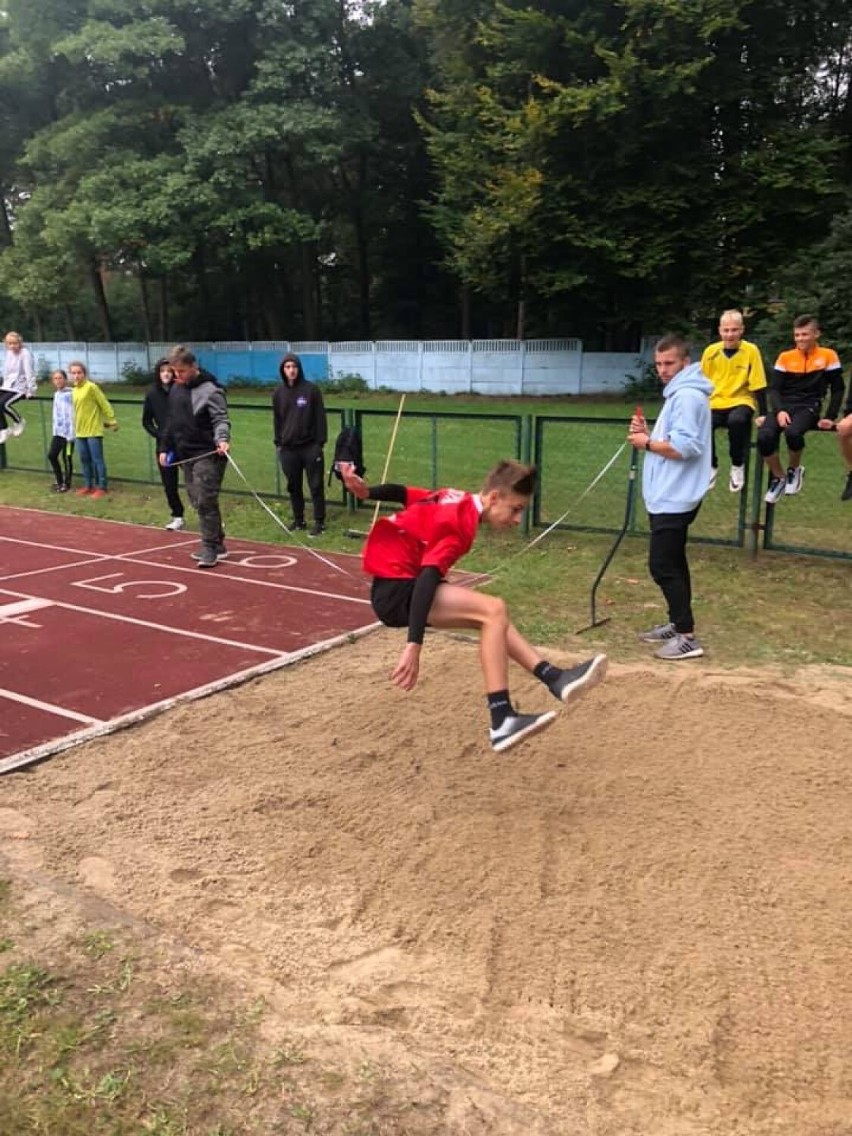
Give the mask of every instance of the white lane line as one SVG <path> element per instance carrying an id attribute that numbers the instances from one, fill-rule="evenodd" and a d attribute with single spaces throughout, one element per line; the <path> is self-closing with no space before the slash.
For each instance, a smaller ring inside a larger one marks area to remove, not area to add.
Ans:
<path id="1" fill-rule="evenodd" d="M 135 552 L 120 554 L 92 554 L 90 559 L 78 562 L 62 564 L 34 570 L 0 576 L 0 582 L 22 579 L 33 576 L 54 573 L 67 569 L 110 560 L 197 575 L 200 570 L 195 566 L 166 565 L 141 558 L 164 547 L 172 550 L 183 546 L 177 542 Z M 335 592 L 329 592 L 270 581 L 243 577 L 216 570 L 217 577 L 255 586 L 289 591 L 308 595 L 370 606 L 370 599 L 350 596 Z M 0 537 L 13 543 L 51 550 L 86 555 L 81 550 L 14 538 Z M 240 556 L 239 551 L 234 551 L 233 556 Z M 358 579 L 350 573 L 346 573 L 352 579 Z"/>
<path id="2" fill-rule="evenodd" d="M 18 692 L 0 688 L 0 697 L 4 697 L 12 701 L 59 716 L 64 717 L 91 726 L 103 725 L 104 720 L 81 714 L 59 706 L 29 697 Z"/>
<path id="3" fill-rule="evenodd" d="M 28 600 L 23 600 L 13 603 L 0 605 L 0 621 L 47 607 L 53 606 L 53 601 L 44 599 L 33 598 Z"/>
<path id="4" fill-rule="evenodd" d="M 194 632 L 144 620 L 60 601 L 55 601 L 53 606 L 63 609 L 145 628 L 229 647 L 252 651 L 276 657 L 282 654 L 281 650 L 259 646 L 255 643 L 250 643 Z M 7 594 L 30 598 L 9 589 L 3 589 Z"/>

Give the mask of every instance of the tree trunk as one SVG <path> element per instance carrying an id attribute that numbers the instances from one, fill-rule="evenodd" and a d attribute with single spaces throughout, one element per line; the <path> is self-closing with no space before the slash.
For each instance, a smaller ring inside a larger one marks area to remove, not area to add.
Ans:
<path id="1" fill-rule="evenodd" d="M 100 267 L 96 262 L 92 261 L 89 268 L 89 275 L 95 298 L 102 335 L 104 342 L 114 342 L 111 317 L 104 287 L 103 278 Z"/>
<path id="2" fill-rule="evenodd" d="M 39 310 L 35 310 L 33 313 L 33 321 L 36 333 L 36 340 L 40 342 L 44 342 L 44 330 L 43 321 Z"/>
<path id="3" fill-rule="evenodd" d="M 144 338 L 146 342 L 150 342 L 152 339 L 151 329 L 152 331 L 149 300 L 145 270 L 141 266 L 138 270 L 138 279 L 140 295 L 140 299 L 143 322 Z"/>
<path id="4" fill-rule="evenodd" d="M 158 304 L 159 308 L 158 317 L 160 338 L 161 342 L 167 342 L 169 338 L 168 297 L 168 284 L 167 277 L 165 274 L 159 278 Z"/>
<path id="5" fill-rule="evenodd" d="M 77 338 L 72 308 L 70 304 L 66 302 L 63 306 L 66 326 L 66 332 L 69 342 L 75 342 Z"/>
<path id="6" fill-rule="evenodd" d="M 315 278 L 316 246 L 315 241 L 303 241 L 300 248 L 301 258 L 301 276 L 303 315 L 303 337 L 308 340 L 317 339 L 317 331 Z"/>
<path id="7" fill-rule="evenodd" d="M 7 208 L 4 189 L 0 185 L 0 223 L 2 223 L 2 245 L 7 247 L 12 245 L 12 229 Z"/>
<path id="8" fill-rule="evenodd" d="M 471 313 L 470 290 L 467 284 L 462 284 L 460 292 L 460 298 L 461 336 L 462 340 L 470 340 L 471 336 Z"/>

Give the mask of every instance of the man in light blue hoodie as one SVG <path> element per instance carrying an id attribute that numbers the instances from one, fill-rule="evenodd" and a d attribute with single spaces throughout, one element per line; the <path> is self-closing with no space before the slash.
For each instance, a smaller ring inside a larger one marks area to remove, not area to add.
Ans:
<path id="1" fill-rule="evenodd" d="M 635 449 L 646 451 L 643 466 L 643 495 L 650 523 L 649 570 L 668 604 L 668 622 L 639 635 L 642 641 L 658 645 L 656 656 L 669 661 L 703 656 L 704 650 L 695 634 L 690 575 L 686 554 L 688 530 L 709 487 L 711 472 L 711 415 L 709 399 L 714 387 L 702 372 L 699 364 L 690 364 L 688 344 L 682 338 L 668 334 L 655 347 L 655 367 L 663 386 L 664 406 L 651 432 L 640 414 L 632 417 L 628 439 Z"/>

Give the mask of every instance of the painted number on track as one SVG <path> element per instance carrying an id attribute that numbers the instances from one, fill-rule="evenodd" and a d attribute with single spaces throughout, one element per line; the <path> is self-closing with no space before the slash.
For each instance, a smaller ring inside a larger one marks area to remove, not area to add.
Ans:
<path id="1" fill-rule="evenodd" d="M 228 566 L 237 566 L 251 568 L 261 568 L 266 569 L 291 567 L 297 564 L 296 558 L 285 554 L 273 553 L 266 554 L 246 554 L 230 555 L 227 562 Z"/>
<path id="2" fill-rule="evenodd" d="M 118 572 L 82 581 L 73 582 L 73 586 L 110 594 L 118 594 L 129 593 L 136 598 L 147 599 L 161 599 L 182 594 L 187 591 L 187 586 L 173 581 L 155 580 L 142 580 L 122 579 L 123 573 Z M 117 579 L 122 582 L 109 585 L 105 582 Z M 146 591 L 137 591 L 143 587 Z"/>

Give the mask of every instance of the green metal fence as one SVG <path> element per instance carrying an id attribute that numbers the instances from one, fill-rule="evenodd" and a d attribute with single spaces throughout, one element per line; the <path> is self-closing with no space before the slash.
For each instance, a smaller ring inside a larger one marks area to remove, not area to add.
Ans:
<path id="1" fill-rule="evenodd" d="M 331 463 L 334 437 L 344 424 L 356 425 L 362 433 L 368 479 L 377 482 L 386 472 L 390 481 L 428 486 L 451 485 L 475 488 L 489 467 L 505 456 L 535 463 L 540 469 L 539 488 L 525 523 L 535 529 L 559 522 L 564 529 L 615 534 L 623 523 L 630 453 L 628 446 L 590 492 L 588 487 L 625 442 L 627 417 L 597 417 L 406 410 L 389 454 L 397 414 L 391 410 L 328 406 L 329 442 L 325 455 Z M 845 474 L 834 434 L 809 434 L 804 463 L 806 469 L 803 493 L 768 508 L 763 502 L 765 481 L 754 447 L 749 456 L 745 489 L 738 495 L 727 491 L 727 449 L 722 431 L 717 436 L 721 467 L 717 486 L 706 498 L 691 531 L 691 539 L 755 551 L 759 548 L 852 559 L 852 505 L 839 502 Z M 248 484 L 231 475 L 226 479 L 224 492 L 284 498 L 285 488 L 273 444 L 271 407 L 235 401 L 230 401 L 235 457 Z M 106 437 L 105 447 L 111 483 L 159 484 L 153 441 L 141 428 L 141 403 L 138 399 L 111 398 L 122 428 Z M 23 436 L 0 448 L 0 468 L 50 473 L 46 456 L 51 434 L 51 399 L 39 397 L 24 404 L 28 427 Z M 357 508 L 333 479 L 328 497 L 331 508 Z M 647 533 L 647 520 L 641 504 L 634 511 L 629 532 L 639 535 Z"/>

